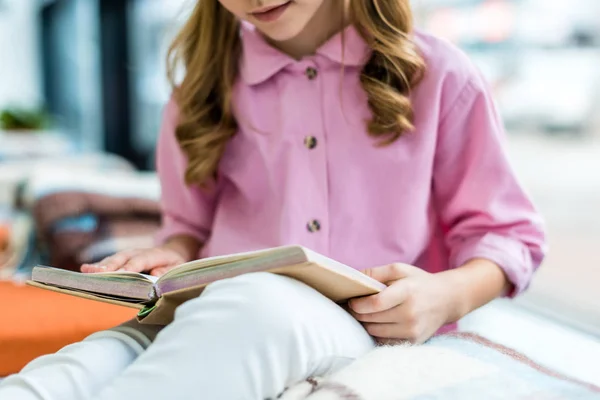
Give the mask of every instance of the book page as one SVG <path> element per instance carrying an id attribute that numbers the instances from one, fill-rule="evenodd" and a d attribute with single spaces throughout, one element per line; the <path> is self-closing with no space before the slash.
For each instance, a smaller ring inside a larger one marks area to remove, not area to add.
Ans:
<path id="1" fill-rule="evenodd" d="M 158 279 L 158 277 L 140 273 L 127 271 L 115 271 L 107 272 L 85 273 L 67 270 L 46 266 L 35 266 L 36 271 L 59 276 L 68 276 L 77 277 L 85 279 L 109 279 L 113 278 L 126 280 L 143 281 L 148 281 L 154 284 Z"/>
<path id="2" fill-rule="evenodd" d="M 321 268 L 329 270 L 339 275 L 355 281 L 361 282 L 362 284 L 377 290 L 383 290 L 386 286 L 386 285 L 366 275 L 362 272 L 357 270 L 337 261 L 327 257 L 306 248 L 305 250 L 308 260 Z"/>
<path id="3" fill-rule="evenodd" d="M 213 257 L 193 261 L 183 264 L 178 267 L 171 270 L 164 275 L 160 277 L 158 281 L 165 281 L 177 276 L 201 269 L 223 265 L 257 258 L 271 256 L 278 253 L 285 254 L 289 254 L 296 253 L 304 250 L 299 246 L 282 246 L 280 247 L 267 249 Z"/>
<path id="4" fill-rule="evenodd" d="M 110 304 L 133 308 L 140 310 L 144 308 L 144 304 L 138 300 L 131 300 L 127 301 L 117 297 L 113 297 L 99 294 L 84 292 L 80 292 L 75 290 L 48 285 L 29 280 L 25 282 L 27 285 L 64 294 L 78 297 L 90 300 L 98 301 Z"/>
<path id="5" fill-rule="evenodd" d="M 141 273 L 126 271 L 114 271 L 112 272 L 102 272 L 98 273 L 88 274 L 86 275 L 92 275 L 99 278 L 112 278 L 125 279 L 138 280 L 149 281 L 155 283 L 159 278 L 155 276 L 150 275 Z"/>
<path id="6" fill-rule="evenodd" d="M 139 273 L 124 271 L 93 273 L 88 274 L 84 273 L 42 266 L 38 266 L 33 268 L 31 279 L 36 282 L 93 293 L 97 293 L 146 300 L 151 299 L 154 295 L 154 284 L 158 279 L 152 276 Z"/>

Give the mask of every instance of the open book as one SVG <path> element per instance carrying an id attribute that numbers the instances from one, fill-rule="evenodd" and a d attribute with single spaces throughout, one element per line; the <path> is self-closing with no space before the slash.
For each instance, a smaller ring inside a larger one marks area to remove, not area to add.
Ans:
<path id="1" fill-rule="evenodd" d="M 199 296 L 205 286 L 215 281 L 253 272 L 269 272 L 288 276 L 301 281 L 317 290 L 335 302 L 342 302 L 352 298 L 378 293 L 383 289 L 385 285 L 350 267 L 300 246 L 283 246 L 264 250 L 207 258 L 186 263 L 171 270 L 159 278 L 139 273 L 125 272 L 113 272 L 86 274 L 37 265 L 33 270 L 30 285 L 81 297 L 140 309 L 138 320 L 143 323 L 154 324 L 165 324 L 171 321 L 176 307 L 185 301 Z"/>

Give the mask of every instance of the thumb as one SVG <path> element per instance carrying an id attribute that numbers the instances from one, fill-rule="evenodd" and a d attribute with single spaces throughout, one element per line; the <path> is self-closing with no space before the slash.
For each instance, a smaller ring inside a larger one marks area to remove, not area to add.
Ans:
<path id="1" fill-rule="evenodd" d="M 369 269 L 362 271 L 367 275 L 376 280 L 383 283 L 387 283 L 401 279 L 425 273 L 422 269 L 408 264 L 398 263 L 395 263 Z"/>

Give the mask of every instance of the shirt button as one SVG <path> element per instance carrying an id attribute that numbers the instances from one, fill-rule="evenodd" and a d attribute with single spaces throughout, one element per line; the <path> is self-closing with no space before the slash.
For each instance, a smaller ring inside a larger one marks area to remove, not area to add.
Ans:
<path id="1" fill-rule="evenodd" d="M 307 225 L 307 230 L 312 233 L 314 233 L 320 231 L 321 227 L 320 222 L 317 220 L 311 220 Z"/>
<path id="2" fill-rule="evenodd" d="M 307 136 L 304 140 L 304 145 L 309 149 L 314 149 L 317 145 L 317 139 L 313 136 Z"/>
<path id="3" fill-rule="evenodd" d="M 308 67 L 305 72 L 305 73 L 309 80 L 313 80 L 317 77 L 318 73 L 318 72 L 315 68 L 311 67 Z"/>

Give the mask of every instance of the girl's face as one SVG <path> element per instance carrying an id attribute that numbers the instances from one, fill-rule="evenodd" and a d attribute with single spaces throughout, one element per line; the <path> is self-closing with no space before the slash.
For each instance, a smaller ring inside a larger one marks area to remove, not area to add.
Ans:
<path id="1" fill-rule="evenodd" d="M 324 4 L 334 0 L 218 0 L 224 7 L 239 18 L 247 21 L 254 25 L 257 29 L 270 39 L 277 42 L 282 42 L 287 41 L 296 37 L 302 32 Z"/>

